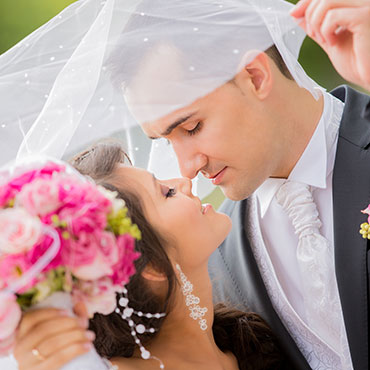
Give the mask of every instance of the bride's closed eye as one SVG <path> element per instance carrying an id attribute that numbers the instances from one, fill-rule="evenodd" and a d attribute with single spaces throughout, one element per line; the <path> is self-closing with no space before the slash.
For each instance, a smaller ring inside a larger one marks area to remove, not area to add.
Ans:
<path id="1" fill-rule="evenodd" d="M 162 188 L 162 192 L 165 197 L 165 198 L 169 198 L 173 197 L 176 193 L 176 188 L 172 188 L 166 187 L 163 186 Z"/>

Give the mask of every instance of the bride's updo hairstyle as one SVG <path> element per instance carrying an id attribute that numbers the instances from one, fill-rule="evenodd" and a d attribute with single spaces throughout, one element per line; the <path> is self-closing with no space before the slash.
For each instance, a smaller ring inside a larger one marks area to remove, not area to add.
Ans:
<path id="1" fill-rule="evenodd" d="M 141 253 L 141 257 L 135 262 L 136 272 L 127 286 L 130 307 L 138 311 L 154 313 L 164 312 L 168 314 L 171 310 L 171 305 L 173 294 L 178 285 L 176 274 L 168 257 L 166 251 L 170 245 L 165 236 L 159 235 L 146 219 L 139 195 L 135 193 L 133 189 L 126 188 L 121 176 L 119 182 L 116 175 L 117 165 L 122 164 L 132 165 L 129 158 L 117 142 L 100 142 L 72 159 L 71 163 L 79 172 L 93 179 L 96 183 L 116 192 L 125 201 L 132 221 L 139 226 L 142 236 L 141 240 L 136 242 L 136 250 Z M 236 356 L 241 370 L 276 369 L 281 369 L 281 351 L 270 329 L 261 317 L 253 313 L 245 313 L 220 304 L 215 306 L 213 329 L 215 340 L 219 348 L 224 352 L 230 351 Z M 137 347 L 129 326 L 116 312 L 106 316 L 97 313 L 90 321 L 89 329 L 94 331 L 96 335 L 94 344 L 98 353 L 102 356 L 110 359 L 116 357 L 132 357 Z M 165 299 L 158 297 L 150 288 L 142 274 L 143 270 L 150 262 L 150 267 L 166 275 L 168 283 L 168 289 Z M 151 319 L 136 316 L 132 318 L 138 324 L 142 323 L 147 327 L 155 328 L 157 333 L 165 319 Z M 156 333 L 145 333 L 138 335 L 144 347 L 155 337 Z"/>

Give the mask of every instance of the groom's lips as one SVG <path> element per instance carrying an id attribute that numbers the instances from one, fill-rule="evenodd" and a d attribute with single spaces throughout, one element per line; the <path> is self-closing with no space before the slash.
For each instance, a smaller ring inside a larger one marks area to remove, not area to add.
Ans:
<path id="1" fill-rule="evenodd" d="M 213 181 L 211 182 L 215 185 L 219 185 L 221 182 L 225 172 L 227 168 L 228 167 L 225 167 L 219 172 L 213 175 L 211 175 L 207 177 Z"/>

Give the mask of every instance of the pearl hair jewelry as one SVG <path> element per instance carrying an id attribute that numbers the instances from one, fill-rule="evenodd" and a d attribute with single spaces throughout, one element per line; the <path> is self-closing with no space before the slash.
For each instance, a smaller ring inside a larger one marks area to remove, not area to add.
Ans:
<path id="1" fill-rule="evenodd" d="M 119 304 L 115 310 L 116 313 L 120 315 L 122 319 L 126 321 L 131 329 L 131 334 L 134 338 L 135 342 L 139 347 L 141 352 L 141 357 L 145 360 L 152 359 L 157 360 L 160 364 L 160 370 L 165 368 L 163 363 L 158 357 L 152 356 L 150 352 L 145 349 L 137 335 L 137 334 L 152 333 L 152 334 L 156 332 L 156 328 L 147 328 L 142 324 L 137 324 L 131 319 L 132 315 L 135 315 L 139 317 L 144 317 L 150 319 L 159 319 L 167 315 L 164 313 L 157 313 L 153 314 L 149 313 L 144 313 L 140 311 L 136 311 L 129 307 L 129 299 L 127 294 L 128 292 L 126 288 L 124 288 L 119 299 Z"/>
<path id="2" fill-rule="evenodd" d="M 203 308 L 199 306 L 200 301 L 199 297 L 197 297 L 192 294 L 193 290 L 193 286 L 182 271 L 179 265 L 176 263 L 176 267 L 179 272 L 182 285 L 182 292 L 185 297 L 186 304 L 190 311 L 190 317 L 195 320 L 199 320 L 200 329 L 204 331 L 208 328 L 207 324 L 207 320 L 203 318 L 208 310 L 207 306 Z"/>

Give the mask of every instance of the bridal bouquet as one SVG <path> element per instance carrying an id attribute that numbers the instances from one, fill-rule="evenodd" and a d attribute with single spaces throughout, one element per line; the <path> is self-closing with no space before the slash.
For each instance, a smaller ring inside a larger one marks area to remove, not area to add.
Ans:
<path id="1" fill-rule="evenodd" d="M 23 171 L 0 185 L 0 349 L 4 353 L 11 348 L 22 310 L 44 303 L 53 306 L 53 296 L 63 293 L 73 302 L 84 302 L 90 316 L 97 312 L 104 314 L 110 314 L 116 308 L 116 292 L 122 292 L 130 277 L 135 272 L 134 261 L 140 256 L 134 249 L 136 239 L 140 239 L 140 231 L 127 215 L 124 201 L 117 198 L 116 194 L 92 183 L 72 170 L 65 164 L 48 161 L 41 166 Z"/>

